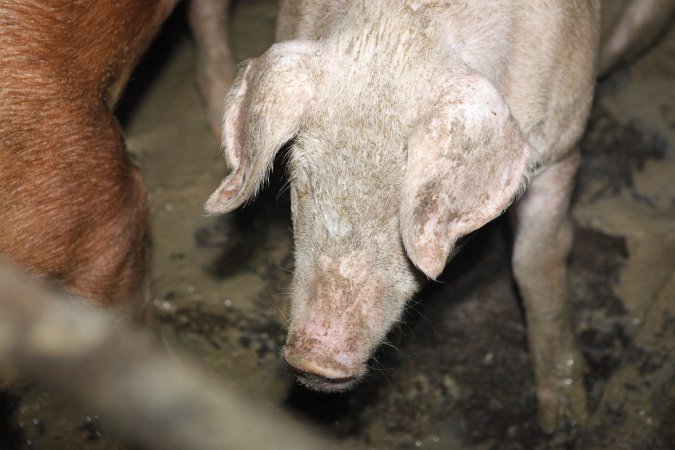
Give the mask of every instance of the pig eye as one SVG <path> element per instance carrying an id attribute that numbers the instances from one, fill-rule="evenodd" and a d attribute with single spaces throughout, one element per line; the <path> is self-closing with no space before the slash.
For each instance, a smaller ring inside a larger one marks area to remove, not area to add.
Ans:
<path id="1" fill-rule="evenodd" d="M 308 192 L 305 190 L 300 193 L 296 186 L 291 186 L 290 193 L 291 200 L 290 204 L 291 214 L 291 223 L 293 232 L 297 232 L 310 218 L 307 214 L 308 210 L 306 198 Z"/>
<path id="2" fill-rule="evenodd" d="M 295 227 L 295 222 L 298 211 L 300 207 L 299 200 L 300 200 L 307 195 L 307 190 L 305 189 L 302 190 L 298 189 L 298 183 L 291 183 L 290 191 L 291 199 L 291 212 L 293 221 Z"/>
<path id="3" fill-rule="evenodd" d="M 309 190 L 309 186 L 308 179 L 307 175 L 304 170 L 296 170 L 290 182 L 291 186 L 292 193 L 295 193 L 296 198 L 301 198 L 308 194 Z"/>
<path id="4" fill-rule="evenodd" d="M 290 185 L 295 191 L 296 198 L 301 198 L 309 193 L 310 180 L 307 168 L 311 167 L 311 163 L 307 156 L 308 153 L 301 144 L 301 138 L 296 137 L 292 142 L 288 156 L 288 170 Z"/>

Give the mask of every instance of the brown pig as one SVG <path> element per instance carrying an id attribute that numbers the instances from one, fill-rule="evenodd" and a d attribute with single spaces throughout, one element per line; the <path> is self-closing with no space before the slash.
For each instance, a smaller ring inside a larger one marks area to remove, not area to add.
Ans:
<path id="1" fill-rule="evenodd" d="M 283 355 L 305 385 L 325 392 L 349 389 L 365 374 L 367 360 L 402 313 L 407 300 L 422 286 L 421 279 L 436 279 L 456 249 L 457 240 L 488 223 L 516 201 L 513 267 L 527 315 L 529 341 L 536 375 L 540 423 L 549 432 L 568 420 L 582 424 L 586 417 L 586 397 L 582 380 L 582 360 L 576 345 L 567 308 L 566 263 L 573 235 L 568 206 L 580 155 L 577 144 L 585 128 L 601 59 L 607 68 L 616 62 L 617 56 L 602 53 L 608 41 L 616 54 L 632 49 L 631 36 L 640 30 L 666 22 L 660 18 L 673 12 L 673 1 L 612 2 L 609 11 L 599 0 L 499 0 L 483 2 L 444 0 L 283 0 L 278 23 L 278 44 L 243 66 L 225 103 L 223 145 L 231 172 L 209 199 L 205 208 L 212 213 L 229 212 L 254 195 L 264 181 L 277 150 L 290 140 L 290 177 L 296 263 L 292 294 L 291 319 Z M 622 18 L 640 2 L 641 16 L 633 20 Z M 613 15 L 602 28 L 604 13 Z"/>
<path id="2" fill-rule="evenodd" d="M 0 254 L 28 271 L 55 281 L 74 294 L 90 298 L 101 305 L 111 306 L 130 299 L 139 287 L 145 270 L 147 222 L 145 190 L 138 168 L 129 160 L 121 130 L 111 111 L 139 57 L 173 6 L 169 0 L 87 2 L 59 0 L 40 1 L 8 0 L 0 5 Z"/>
<path id="3" fill-rule="evenodd" d="M 0 255 L 33 274 L 51 279 L 73 294 L 87 298 L 102 306 L 115 306 L 133 299 L 139 291 L 146 271 L 147 208 L 144 184 L 138 168 L 129 160 L 122 132 L 113 114 L 113 108 L 139 58 L 173 8 L 176 0 L 73 1 L 69 0 L 7 0 L 0 3 Z M 226 35 L 228 0 L 194 0 L 189 7 L 200 56 L 200 80 L 210 110 L 219 109 L 233 75 L 224 80 L 215 78 L 212 73 L 235 72 L 226 40 L 218 38 Z"/>

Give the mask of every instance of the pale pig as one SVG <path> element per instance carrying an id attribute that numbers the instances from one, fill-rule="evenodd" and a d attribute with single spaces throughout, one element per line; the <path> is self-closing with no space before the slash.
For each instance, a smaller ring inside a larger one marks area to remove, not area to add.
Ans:
<path id="1" fill-rule="evenodd" d="M 586 418 L 586 397 L 582 381 L 583 363 L 576 345 L 567 307 L 566 262 L 573 236 L 568 207 L 579 159 L 577 144 L 586 126 L 596 77 L 626 53 L 634 53 L 658 33 L 673 10 L 673 1 L 616 1 L 604 3 L 591 0 L 402 1 L 283 0 L 278 25 L 278 43 L 260 57 L 244 64 L 226 101 L 223 144 L 231 172 L 207 203 L 209 213 L 226 213 L 248 200 L 262 186 L 277 151 L 290 140 L 290 181 L 296 257 L 289 331 L 283 355 L 305 385 L 325 392 L 348 389 L 366 374 L 366 362 L 400 317 L 407 301 L 428 279 L 436 279 L 455 251 L 457 240 L 497 217 L 527 190 L 514 208 L 515 237 L 513 267 L 527 315 L 529 343 L 536 375 L 540 422 L 545 430 L 553 430 L 567 419 L 581 424 Z"/>

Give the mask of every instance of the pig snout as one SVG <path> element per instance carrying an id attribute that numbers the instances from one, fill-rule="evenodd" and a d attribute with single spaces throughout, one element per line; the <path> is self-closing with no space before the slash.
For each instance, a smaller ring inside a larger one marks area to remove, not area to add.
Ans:
<path id="1" fill-rule="evenodd" d="M 361 357 L 356 354 L 334 348 L 337 342 L 330 343 L 315 338 L 305 332 L 301 332 L 290 336 L 282 351 L 282 356 L 299 382 L 309 388 L 323 392 L 338 392 L 350 389 L 360 381 L 367 372 L 366 365 L 364 361 L 368 356 Z"/>
<path id="2" fill-rule="evenodd" d="M 350 389 L 363 378 L 367 371 L 365 363 L 369 356 L 368 349 L 360 344 L 366 339 L 364 330 L 359 328 L 358 323 L 350 323 L 339 319 L 331 320 L 336 311 L 327 311 L 326 304 L 319 304 L 324 310 L 317 309 L 311 312 L 308 320 L 297 320 L 301 325 L 292 326 L 287 341 L 281 353 L 293 372 L 301 383 L 314 390 L 325 392 L 335 392 Z M 356 321 L 353 316 L 350 321 Z"/>
<path id="3" fill-rule="evenodd" d="M 388 276 L 375 270 L 368 255 L 359 252 L 345 256 L 333 258 L 319 257 L 315 260 L 318 264 L 310 266 L 302 263 L 297 267 L 289 331 L 286 343 L 281 353 L 301 384 L 315 390 L 326 392 L 338 392 L 350 389 L 363 379 L 367 372 L 367 363 L 398 317 L 405 294 L 400 295 L 385 281 Z"/>

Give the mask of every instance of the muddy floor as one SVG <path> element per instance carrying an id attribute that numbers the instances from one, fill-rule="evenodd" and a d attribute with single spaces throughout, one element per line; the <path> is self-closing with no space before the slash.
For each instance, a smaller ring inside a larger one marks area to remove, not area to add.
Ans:
<path id="1" fill-rule="evenodd" d="M 590 393 L 591 421 L 583 430 L 572 428 L 550 437 L 536 426 L 534 382 L 527 348 L 523 313 L 509 268 L 510 228 L 502 218 L 486 227 L 447 268 L 439 283 L 429 286 L 412 301 L 403 325 L 389 337 L 395 348 L 384 348 L 375 357 L 370 377 L 352 393 L 333 395 L 314 394 L 297 385 L 277 355 L 285 337 L 287 294 L 293 266 L 288 192 L 283 192 L 283 161 L 278 160 L 271 185 L 248 207 L 223 217 L 205 217 L 201 205 L 227 171 L 211 133 L 193 79 L 193 54 L 181 6 L 136 72 L 119 111 L 131 151 L 143 168 L 150 194 L 153 237 L 152 283 L 158 331 L 170 349 L 246 390 L 256 400 L 283 406 L 335 438 L 343 448 L 527 449 L 552 448 L 675 449 L 675 56 L 675 31 L 671 31 L 654 49 L 630 67 L 623 67 L 601 82 L 589 127 L 582 143 L 584 158 L 574 202 L 576 236 L 571 262 L 571 289 L 576 332 L 588 365 L 586 381 Z M 131 449 L 135 446 L 117 440 L 106 430 L 103 412 L 82 411 L 31 386 L 18 383 L 0 394 L 0 449 Z M 238 60 L 257 55 L 272 43 L 276 2 L 269 0 L 246 0 L 235 5 L 232 35 Z"/>

